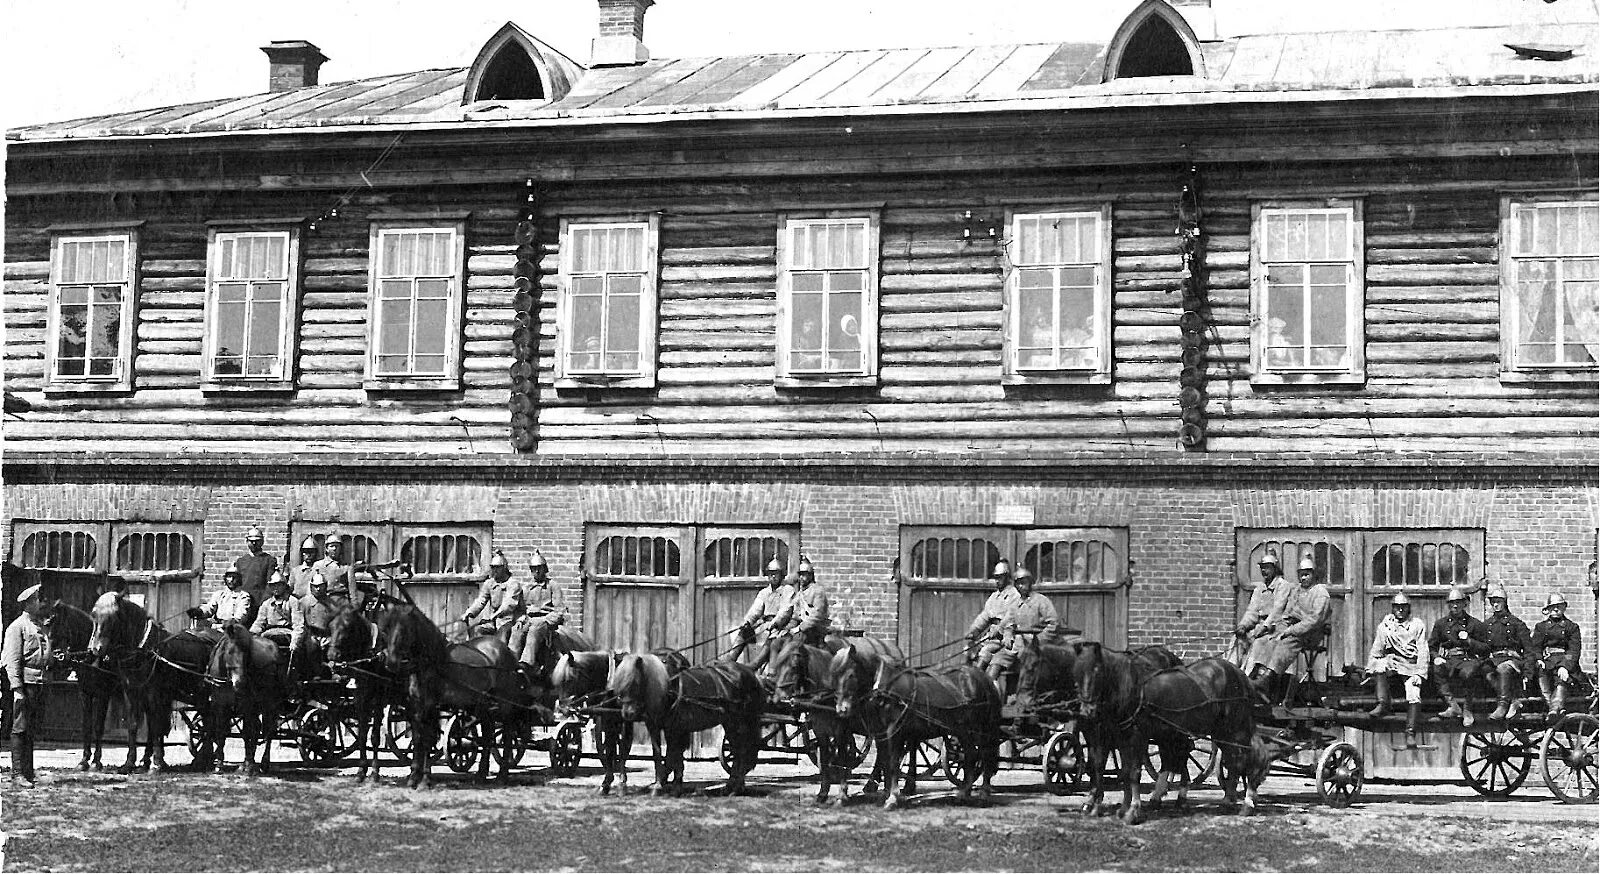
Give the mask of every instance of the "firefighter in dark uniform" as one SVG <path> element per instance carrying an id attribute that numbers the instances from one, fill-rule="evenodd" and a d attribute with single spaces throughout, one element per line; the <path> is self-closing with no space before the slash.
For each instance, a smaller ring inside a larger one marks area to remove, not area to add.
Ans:
<path id="1" fill-rule="evenodd" d="M 1487 626 L 1468 612 L 1469 599 L 1464 589 L 1458 586 L 1450 589 L 1446 599 L 1448 613 L 1434 622 L 1428 641 L 1428 648 L 1432 658 L 1435 683 L 1448 706 L 1438 715 L 1442 718 L 1460 717 L 1464 727 L 1471 727 L 1476 721 L 1472 709 L 1470 686 L 1481 670 L 1484 659 L 1490 655 Z"/>
<path id="2" fill-rule="evenodd" d="M 264 533 L 260 527 L 253 526 L 247 530 L 246 539 L 247 553 L 235 560 L 233 569 L 241 575 L 243 589 L 251 594 L 252 612 L 247 618 L 245 624 L 252 624 L 256 613 L 267 597 L 268 581 L 278 569 L 277 558 L 264 550 Z"/>
<path id="3" fill-rule="evenodd" d="M 1497 584 L 1489 586 L 1486 596 L 1492 612 L 1486 623 L 1490 653 L 1487 664 L 1489 679 L 1497 694 L 1497 706 L 1489 715 L 1490 720 L 1513 719 L 1520 713 L 1524 679 L 1532 669 L 1533 661 L 1530 631 L 1526 624 L 1509 611 L 1507 593 L 1503 586 Z"/>
<path id="4" fill-rule="evenodd" d="M 1530 636 L 1535 658 L 1540 689 L 1549 706 L 1548 721 L 1555 722 L 1563 712 L 1567 690 L 1578 672 L 1581 653 L 1581 632 L 1578 625 L 1564 616 L 1568 601 L 1560 593 L 1551 593 L 1542 611 L 1547 618 L 1536 624 Z"/>

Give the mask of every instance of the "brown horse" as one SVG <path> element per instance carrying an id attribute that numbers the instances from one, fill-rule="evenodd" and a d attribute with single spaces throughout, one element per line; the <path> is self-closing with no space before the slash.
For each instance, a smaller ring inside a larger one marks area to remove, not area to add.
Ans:
<path id="1" fill-rule="evenodd" d="M 388 705 L 406 706 L 405 685 L 385 666 L 382 646 L 375 623 L 366 618 L 363 612 L 344 601 L 329 622 L 328 662 L 335 675 L 354 678 L 353 712 L 357 721 L 356 744 L 358 765 L 355 782 L 364 782 L 370 776 L 376 783 L 380 778 L 379 750 L 383 708 Z"/>
<path id="2" fill-rule="evenodd" d="M 1153 798 L 1158 801 L 1175 770 L 1186 760 L 1196 738 L 1211 737 L 1224 752 L 1223 788 L 1229 803 L 1235 802 L 1234 782 L 1242 775 L 1249 790 L 1244 813 L 1254 809 L 1253 787 L 1265 776 L 1265 763 L 1254 750 L 1254 694 L 1245 675 L 1226 659 L 1206 659 L 1187 667 L 1161 663 L 1171 656 L 1165 650 L 1130 653 L 1107 650 L 1097 643 L 1074 644 L 1073 675 L 1089 749 L 1090 796 L 1082 808 L 1085 813 L 1097 812 L 1103 796 L 1104 765 L 1111 748 L 1120 750 L 1123 787 L 1122 817 L 1130 825 L 1144 821 L 1137 777 L 1150 742 L 1155 741 L 1161 753 L 1162 769 Z"/>
<path id="3" fill-rule="evenodd" d="M 210 685 L 205 676 L 212 643 L 187 632 L 171 634 L 152 619 L 143 607 L 124 597 L 101 597 L 92 610 L 94 626 L 88 649 L 104 668 L 116 674 L 125 704 L 128 751 L 126 763 L 118 769 L 120 773 L 132 773 L 138 761 L 152 773 L 165 770 L 165 737 L 170 728 L 173 701 L 183 700 L 202 713 L 209 707 Z M 221 746 L 216 730 L 207 730 L 201 739 L 194 767 L 204 770 L 219 756 Z M 142 718 L 147 731 L 143 761 L 138 758 L 138 726 Z"/>
<path id="4" fill-rule="evenodd" d="M 102 666 L 88 651 L 94 628 L 94 620 L 89 614 L 58 599 L 44 624 L 50 637 L 52 649 L 62 661 L 71 666 L 81 697 L 81 724 L 82 756 L 78 766 L 81 771 L 101 770 L 103 741 L 109 704 L 112 696 L 120 694 L 117 675 Z"/>
<path id="5" fill-rule="evenodd" d="M 754 767 L 760 746 L 761 720 L 768 696 L 753 671 L 743 663 L 721 662 L 671 673 L 665 660 L 656 655 L 624 655 L 612 672 L 607 689 L 616 700 L 623 721 L 643 721 L 651 739 L 657 779 L 651 794 L 682 792 L 684 756 L 694 732 L 721 725 L 732 751 L 732 766 L 724 791 L 731 795 L 743 791 L 745 775 Z"/>
<path id="6" fill-rule="evenodd" d="M 844 719 L 858 718 L 879 744 L 878 763 L 885 773 L 886 810 L 902 805 L 899 759 L 922 741 L 945 737 L 956 744 L 964 770 L 956 793 L 962 801 L 970 799 L 973 783 L 981 777 L 980 795 L 986 799 L 991 793 L 991 780 L 997 769 L 1002 701 L 998 689 L 985 673 L 969 665 L 922 669 L 895 666 L 885 660 L 866 657 L 851 645 L 834 654 L 829 667 L 837 714 Z M 915 767 L 907 769 L 905 794 L 915 793 Z"/>
<path id="7" fill-rule="evenodd" d="M 242 737 L 245 749 L 243 771 L 248 777 L 257 774 L 256 749 L 261 746 L 260 771 L 270 770 L 272 740 L 277 730 L 281 710 L 288 696 L 286 665 L 280 664 L 278 647 L 271 640 L 253 635 L 240 623 L 228 622 L 220 626 L 222 637 L 213 649 L 205 674 L 213 683 L 210 699 L 209 724 L 224 733 L 236 715 L 242 715 Z M 219 773 L 222 769 L 223 758 L 219 744 L 216 766 Z"/>
<path id="8" fill-rule="evenodd" d="M 857 720 L 846 719 L 837 713 L 832 689 L 829 685 L 829 672 L 833 654 L 824 649 L 807 645 L 799 635 L 787 637 L 772 665 L 774 684 L 773 703 L 806 715 L 817 744 L 821 783 L 814 803 L 825 804 L 828 800 L 832 784 L 837 781 L 841 789 L 837 803 L 842 807 L 847 801 L 849 775 L 861 760 L 869 742 L 865 730 Z M 869 792 L 880 774 L 881 758 L 869 781 Z"/>
<path id="9" fill-rule="evenodd" d="M 404 681 L 409 715 L 415 738 L 408 786 L 421 789 L 429 788 L 432 751 L 439 738 L 439 717 L 446 708 L 471 714 L 482 728 L 481 736 L 490 745 L 500 744 L 504 739 L 502 732 L 516 730 L 518 721 L 525 720 L 534 707 L 533 696 L 507 644 L 495 636 L 482 636 L 461 644 L 450 645 L 439 628 L 412 604 L 392 603 L 378 612 L 377 633 L 384 642 L 384 665 Z M 490 754 L 478 756 L 478 780 L 487 779 Z M 510 756 L 499 756 L 501 780 L 509 778 Z"/>
<path id="10" fill-rule="evenodd" d="M 610 651 L 590 651 L 562 653 L 551 672 L 551 684 L 557 699 L 566 707 L 581 710 L 605 697 L 611 674 L 621 655 Z M 601 795 L 610 794 L 614 783 L 620 782 L 619 793 L 626 794 L 628 783 L 626 762 L 633 745 L 633 723 L 624 720 L 615 712 L 600 710 L 593 715 L 598 755 L 605 773 L 599 790 Z"/>

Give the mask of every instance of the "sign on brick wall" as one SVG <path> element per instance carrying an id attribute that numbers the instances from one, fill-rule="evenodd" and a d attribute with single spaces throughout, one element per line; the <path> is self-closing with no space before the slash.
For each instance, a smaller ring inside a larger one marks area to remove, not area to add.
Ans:
<path id="1" fill-rule="evenodd" d="M 1033 506 L 1027 505 L 1002 504 L 995 507 L 994 524 L 1001 525 L 1030 525 L 1034 524 L 1035 515 Z"/>

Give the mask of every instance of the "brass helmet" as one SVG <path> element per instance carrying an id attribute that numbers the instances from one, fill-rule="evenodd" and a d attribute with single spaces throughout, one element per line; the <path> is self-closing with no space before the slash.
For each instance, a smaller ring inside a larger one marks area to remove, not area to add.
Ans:
<path id="1" fill-rule="evenodd" d="M 1488 586 L 1485 595 L 1486 600 L 1492 600 L 1496 599 L 1509 600 L 1507 591 L 1503 585 L 1496 583 Z"/>
<path id="2" fill-rule="evenodd" d="M 535 547 L 532 558 L 529 561 L 529 568 L 531 569 L 543 567 L 547 567 L 547 563 L 540 550 Z"/>
<path id="3" fill-rule="evenodd" d="M 1010 564 L 1006 559 L 1000 559 L 994 566 L 990 575 L 991 579 L 999 577 L 1010 576 L 1012 572 Z"/>
<path id="4" fill-rule="evenodd" d="M 319 569 L 311 573 L 310 579 L 308 585 L 312 587 L 320 586 L 327 587 L 329 583 Z"/>
<path id="5" fill-rule="evenodd" d="M 777 558 L 773 558 L 765 567 L 766 574 L 783 573 L 783 565 Z"/>
<path id="6" fill-rule="evenodd" d="M 306 536 L 303 540 L 300 546 L 300 551 L 316 551 L 317 547 L 317 544 L 314 536 Z"/>
<path id="7" fill-rule="evenodd" d="M 492 555 L 488 565 L 491 568 L 499 567 L 508 568 L 510 564 L 501 550 L 495 550 Z"/>
<path id="8" fill-rule="evenodd" d="M 1550 593 L 1542 610 L 1548 610 L 1552 607 L 1557 605 L 1564 606 L 1568 603 L 1564 595 L 1557 593 Z"/>
<path id="9" fill-rule="evenodd" d="M 264 541 L 264 534 L 261 528 L 256 526 L 252 526 L 248 530 L 245 537 L 246 541 L 253 541 L 257 542 Z"/>
<path id="10" fill-rule="evenodd" d="M 1275 551 L 1267 550 L 1257 564 L 1264 566 L 1269 565 L 1282 569 L 1278 554 Z"/>
<path id="11" fill-rule="evenodd" d="M 1469 600 L 1468 595 L 1462 587 L 1458 586 L 1452 586 L 1445 599 L 1447 603 L 1459 601 L 1464 602 Z"/>
<path id="12" fill-rule="evenodd" d="M 1024 581 L 1034 582 L 1034 574 L 1025 567 L 1018 569 L 1015 573 L 1013 579 L 1015 583 L 1020 583 Z"/>
<path id="13" fill-rule="evenodd" d="M 1301 571 L 1309 570 L 1316 571 L 1316 563 L 1314 557 L 1310 554 L 1305 554 L 1300 560 L 1298 568 Z"/>
<path id="14" fill-rule="evenodd" d="M 1406 593 L 1402 591 L 1395 594 L 1391 600 L 1391 608 L 1400 606 L 1411 607 L 1411 602 Z"/>
<path id="15" fill-rule="evenodd" d="M 280 570 L 274 570 L 269 576 L 267 580 L 267 585 L 269 586 L 281 584 L 286 586 L 290 583 Z"/>
<path id="16" fill-rule="evenodd" d="M 797 567 L 797 575 L 808 575 L 815 576 L 814 567 L 808 557 L 802 555 Z"/>

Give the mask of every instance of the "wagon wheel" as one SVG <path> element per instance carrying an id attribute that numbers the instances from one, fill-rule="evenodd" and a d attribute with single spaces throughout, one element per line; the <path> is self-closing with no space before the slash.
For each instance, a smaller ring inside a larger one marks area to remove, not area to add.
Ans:
<path id="1" fill-rule="evenodd" d="M 1048 791 L 1057 795 L 1064 795 L 1078 788 L 1084 777 L 1084 750 L 1077 732 L 1073 730 L 1062 730 L 1054 733 L 1046 743 L 1041 762 L 1045 784 Z"/>
<path id="2" fill-rule="evenodd" d="M 385 742 L 390 752 L 403 764 L 411 764 L 411 753 L 415 740 L 415 734 L 405 708 L 391 704 L 385 706 L 383 712 Z"/>
<path id="3" fill-rule="evenodd" d="M 469 773 L 474 769 L 485 746 L 483 724 L 473 715 L 466 713 L 456 713 L 450 717 L 444 735 L 445 762 L 450 769 L 458 773 Z"/>
<path id="4" fill-rule="evenodd" d="M 1185 763 L 1185 772 L 1191 789 L 1199 788 L 1213 775 L 1218 763 L 1217 748 L 1215 742 L 1208 738 L 1196 738 Z M 1158 779 L 1161 759 L 1158 746 L 1152 742 L 1148 747 L 1143 768 L 1145 774 L 1152 780 Z"/>
<path id="5" fill-rule="evenodd" d="M 1458 767 L 1471 788 L 1482 795 L 1493 797 L 1507 797 L 1521 786 L 1531 770 L 1533 762 L 1533 752 L 1527 734 L 1515 731 L 1502 731 L 1481 734 L 1475 733 L 1463 735 Z"/>
<path id="6" fill-rule="evenodd" d="M 907 758 L 906 769 L 919 780 L 930 778 L 940 771 L 944 754 L 941 739 L 934 738 L 919 741 L 906 752 Z"/>
<path id="7" fill-rule="evenodd" d="M 550 746 L 550 769 L 553 775 L 560 777 L 569 777 L 575 775 L 582 753 L 582 725 L 576 720 L 566 720 L 559 725 L 553 735 Z"/>
<path id="8" fill-rule="evenodd" d="M 1540 742 L 1541 769 L 1548 788 L 1563 803 L 1594 803 L 1600 796 L 1600 721 L 1592 714 L 1572 713 L 1564 716 L 1546 732 Z"/>
<path id="9" fill-rule="evenodd" d="M 794 748 L 805 755 L 813 767 L 820 767 L 819 740 L 813 730 L 808 717 L 802 713 L 797 719 L 794 725 L 793 740 Z"/>
<path id="10" fill-rule="evenodd" d="M 1336 742 L 1323 749 L 1316 762 L 1315 777 L 1319 797 L 1326 803 L 1335 808 L 1344 808 L 1353 803 L 1360 794 L 1364 781 L 1362 756 L 1355 746 L 1346 742 Z"/>
<path id="11" fill-rule="evenodd" d="M 524 719 L 515 718 L 503 722 L 497 727 L 495 742 L 490 748 L 494 764 L 506 768 L 517 768 L 530 746 L 530 727 Z"/>
<path id="12" fill-rule="evenodd" d="M 302 761 L 313 764 L 323 764 L 337 759 L 343 752 L 338 738 L 339 724 L 324 708 L 311 706 L 285 722 L 290 727 Z"/>
<path id="13" fill-rule="evenodd" d="M 942 739 L 943 751 L 941 767 L 947 781 L 956 786 L 962 786 L 968 777 L 965 758 L 965 750 L 960 740 L 952 735 L 947 735 Z"/>
<path id="14" fill-rule="evenodd" d="M 202 744 L 209 730 L 206 716 L 203 710 L 197 709 L 185 709 L 178 711 L 186 729 L 188 747 L 192 757 L 198 758 L 202 750 Z"/>
<path id="15" fill-rule="evenodd" d="M 853 771 L 865 761 L 871 750 L 873 741 L 870 736 L 852 734 L 846 732 L 840 747 L 836 750 L 834 764 L 843 772 Z"/>

